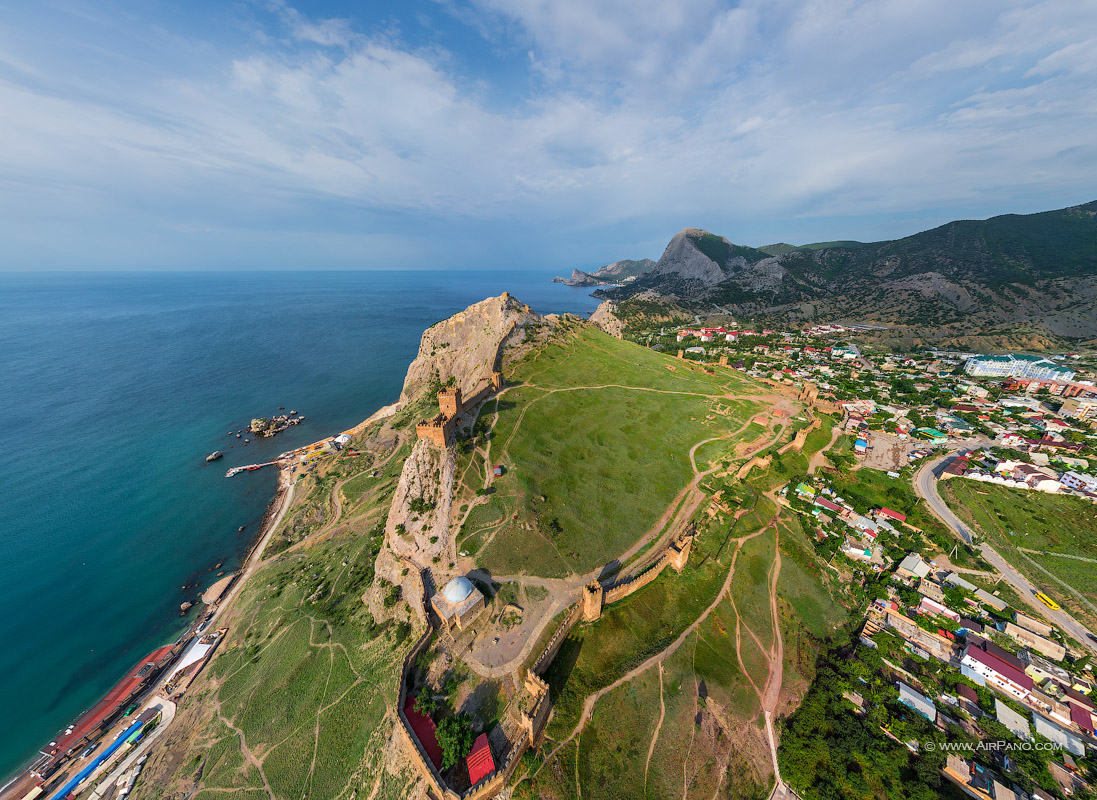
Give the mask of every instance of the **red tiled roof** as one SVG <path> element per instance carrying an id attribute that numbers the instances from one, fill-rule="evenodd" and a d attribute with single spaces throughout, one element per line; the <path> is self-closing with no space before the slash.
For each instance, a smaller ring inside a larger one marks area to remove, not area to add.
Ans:
<path id="1" fill-rule="evenodd" d="M 842 510 L 840 506 L 824 498 L 817 498 L 814 502 L 814 504 L 835 512 L 839 512 Z"/>
<path id="2" fill-rule="evenodd" d="M 882 515 L 887 516 L 900 522 L 905 522 L 907 518 L 904 514 L 890 509 L 886 507 L 882 507 L 879 513 Z"/>
<path id="3" fill-rule="evenodd" d="M 1094 727 L 1090 711 L 1082 706 L 1071 703 L 1071 720 L 1080 727 L 1092 734 L 1094 733 Z"/>
<path id="4" fill-rule="evenodd" d="M 404 713 L 418 741 L 435 767 L 439 768 L 442 761 L 442 751 L 436 737 L 436 729 L 434 721 L 428 716 L 419 713 L 414 706 L 414 698 L 409 695 L 405 702 Z"/>
<path id="5" fill-rule="evenodd" d="M 990 653 L 986 652 L 971 643 L 966 650 L 966 654 L 1024 689 L 1030 690 L 1033 686 L 1033 680 L 1022 671 L 1018 670 L 1008 663 Z"/>
<path id="6" fill-rule="evenodd" d="M 471 785 L 475 785 L 495 771 L 495 767 L 486 734 L 481 733 L 474 742 L 471 752 L 466 760 Z"/>

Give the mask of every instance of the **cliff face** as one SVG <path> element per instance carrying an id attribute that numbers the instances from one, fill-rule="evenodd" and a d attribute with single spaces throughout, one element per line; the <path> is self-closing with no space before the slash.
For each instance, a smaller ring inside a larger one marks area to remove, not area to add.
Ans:
<path id="1" fill-rule="evenodd" d="M 622 338 L 624 327 L 622 322 L 614 313 L 616 306 L 610 301 L 604 301 L 598 307 L 590 316 L 589 321 L 607 333 L 618 338 Z"/>
<path id="2" fill-rule="evenodd" d="M 652 271 L 657 264 L 650 259 L 632 260 L 624 259 L 605 265 L 590 273 L 575 268 L 569 278 L 555 277 L 552 281 L 576 287 L 609 285 L 627 282 Z"/>
<path id="3" fill-rule="evenodd" d="M 483 381 L 489 380 L 506 342 L 522 341 L 528 327 L 541 324 L 543 319 L 526 305 L 505 294 L 479 302 L 428 329 L 423 335 L 417 356 L 408 369 L 401 395 L 401 404 L 415 399 L 429 389 L 435 376 L 444 384 L 452 377 L 465 396 L 470 396 Z"/>

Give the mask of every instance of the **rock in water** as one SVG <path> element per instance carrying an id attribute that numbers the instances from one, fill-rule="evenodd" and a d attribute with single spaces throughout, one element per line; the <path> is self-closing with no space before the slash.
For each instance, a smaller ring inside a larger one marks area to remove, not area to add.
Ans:
<path id="1" fill-rule="evenodd" d="M 218 450 L 210 454 L 205 458 L 206 462 L 210 462 L 215 461 L 223 457 L 223 453 Z"/>

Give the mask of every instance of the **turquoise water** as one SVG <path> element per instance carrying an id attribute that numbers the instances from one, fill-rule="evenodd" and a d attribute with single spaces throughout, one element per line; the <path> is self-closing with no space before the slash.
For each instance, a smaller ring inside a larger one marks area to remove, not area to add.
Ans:
<path id="1" fill-rule="evenodd" d="M 553 284 L 540 272 L 449 272 L 0 274 L 0 417 L 5 467 L 0 503 L 0 726 L 0 777 L 15 770 L 152 648 L 174 638 L 185 625 L 178 608 L 212 581 L 218 561 L 231 570 L 250 542 L 276 485 L 272 469 L 223 478 L 227 466 L 265 461 L 278 453 L 349 427 L 396 399 L 423 329 L 482 298 L 508 291 L 540 312 L 590 312 L 597 304 L 586 291 Z M 245 427 L 253 416 L 270 416 L 281 406 L 301 412 L 308 420 L 275 438 L 245 445 L 225 433 Z M 225 459 L 207 466 L 203 457 L 218 448 Z"/>

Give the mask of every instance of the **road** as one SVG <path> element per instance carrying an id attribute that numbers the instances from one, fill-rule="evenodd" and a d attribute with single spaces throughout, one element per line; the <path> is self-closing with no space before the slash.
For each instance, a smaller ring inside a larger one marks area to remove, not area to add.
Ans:
<path id="1" fill-rule="evenodd" d="M 988 544 L 981 543 L 978 547 L 984 559 L 991 564 L 1033 609 L 1090 650 L 1097 652 L 1097 645 L 1087 637 L 1089 630 L 1065 611 L 1049 609 L 1034 598 L 1035 586 Z M 923 465 L 915 475 L 914 488 L 917 494 L 927 501 L 931 511 L 935 515 L 967 543 L 972 544 L 973 539 L 971 531 L 943 501 L 937 489 L 938 476 L 946 464 L 955 456 L 952 452 Z"/>

